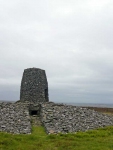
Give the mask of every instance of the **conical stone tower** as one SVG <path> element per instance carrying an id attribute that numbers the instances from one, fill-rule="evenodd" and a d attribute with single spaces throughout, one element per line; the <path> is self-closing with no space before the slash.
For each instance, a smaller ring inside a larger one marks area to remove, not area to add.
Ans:
<path id="1" fill-rule="evenodd" d="M 47 102 L 49 101 L 48 94 L 48 84 L 46 76 L 45 70 L 44 70 L 37 68 L 29 68 L 24 70 L 22 79 L 21 83 L 20 96 L 20 100 L 23 101 L 27 101 L 35 103 L 43 102 Z"/>

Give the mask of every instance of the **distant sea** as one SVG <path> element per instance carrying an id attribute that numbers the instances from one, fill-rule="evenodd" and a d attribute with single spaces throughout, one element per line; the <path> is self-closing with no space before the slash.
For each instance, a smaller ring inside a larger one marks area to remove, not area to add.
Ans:
<path id="1" fill-rule="evenodd" d="M 0 100 L 0 104 L 2 102 L 9 102 L 14 103 L 18 100 L 14 101 L 8 100 L 10 101 L 6 100 Z"/>
<path id="2" fill-rule="evenodd" d="M 86 107 L 96 107 L 109 108 L 113 108 L 113 104 L 109 104 L 95 103 L 71 103 L 61 102 L 61 103 L 69 105 L 79 106 Z M 6 100 L 8 101 L 4 100 L 0 100 L 0 102 L 16 102 L 18 100 L 14 101 L 10 101 Z M 57 101 L 56 103 L 58 103 Z"/>
<path id="3" fill-rule="evenodd" d="M 64 103 L 67 104 L 77 106 L 91 107 L 96 107 L 109 108 L 113 108 L 113 104 L 108 104 L 94 103 Z"/>

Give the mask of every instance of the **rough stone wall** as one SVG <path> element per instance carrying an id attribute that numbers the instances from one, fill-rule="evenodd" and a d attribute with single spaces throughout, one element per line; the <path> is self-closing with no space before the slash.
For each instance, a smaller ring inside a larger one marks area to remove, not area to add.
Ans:
<path id="1" fill-rule="evenodd" d="M 30 134 L 31 132 L 31 124 L 30 120 L 29 113 L 27 105 L 23 105 L 19 103 L 12 103 L 6 102 L 8 103 L 2 102 L 4 103 L 0 103 L 0 131 L 2 131 L 18 134 L 20 133 L 25 134 Z"/>
<path id="2" fill-rule="evenodd" d="M 21 83 L 20 98 L 21 101 L 27 101 L 36 103 L 39 102 L 47 102 L 49 101 L 48 94 L 48 84 L 46 76 L 45 71 L 37 68 L 27 68 L 29 69 L 25 69 L 23 75 Z"/>
<path id="3" fill-rule="evenodd" d="M 58 132 L 66 133 L 70 132 L 85 131 L 92 129 L 96 129 L 97 128 L 106 126 L 113 125 L 113 117 L 106 115 L 103 114 L 93 110 L 91 110 L 87 108 L 78 107 L 74 106 L 59 104 L 52 103 L 48 102 L 50 103 L 43 103 L 41 106 L 41 116 L 42 122 L 45 128 L 47 133 L 60 133 Z"/>

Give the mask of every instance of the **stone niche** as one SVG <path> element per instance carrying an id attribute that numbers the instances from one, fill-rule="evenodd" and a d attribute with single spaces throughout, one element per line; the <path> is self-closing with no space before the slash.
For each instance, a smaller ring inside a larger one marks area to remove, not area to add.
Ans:
<path id="1" fill-rule="evenodd" d="M 34 103 L 30 104 L 28 108 L 29 108 L 29 113 L 31 116 L 34 115 L 40 116 L 41 104 L 32 104 Z"/>
<path id="2" fill-rule="evenodd" d="M 37 68 L 29 68 L 24 70 L 22 79 L 21 83 L 20 94 L 20 100 L 24 102 L 25 101 L 27 101 L 35 103 L 43 102 L 47 102 L 49 101 L 48 92 L 48 84 L 46 76 L 45 70 L 44 70 Z M 36 113 L 35 111 L 34 113 Z"/>

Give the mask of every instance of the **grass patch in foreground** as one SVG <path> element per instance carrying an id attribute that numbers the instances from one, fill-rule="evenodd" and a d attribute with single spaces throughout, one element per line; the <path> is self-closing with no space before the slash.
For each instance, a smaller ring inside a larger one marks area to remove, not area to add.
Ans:
<path id="1" fill-rule="evenodd" d="M 90 150 L 113 150 L 113 126 L 109 127 L 102 128 L 97 130 L 93 130 L 85 132 L 79 132 L 75 134 L 64 134 L 52 135 L 54 134 L 48 135 L 46 134 L 43 127 L 42 126 L 38 127 L 34 126 L 33 129 L 32 134 L 28 135 L 15 135 L 7 133 L 0 132 L 0 150 Z"/>

